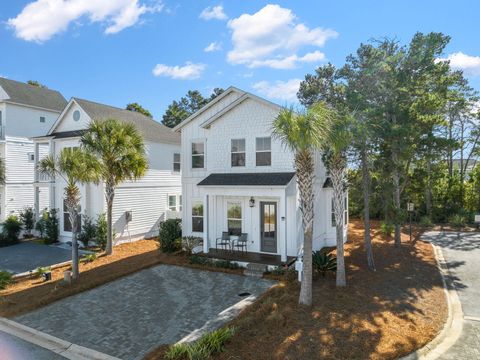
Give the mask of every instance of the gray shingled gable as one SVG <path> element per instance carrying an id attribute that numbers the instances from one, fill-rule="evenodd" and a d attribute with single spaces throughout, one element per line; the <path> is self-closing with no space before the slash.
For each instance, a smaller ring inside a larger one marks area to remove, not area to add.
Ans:
<path id="1" fill-rule="evenodd" d="M 45 88 L 38 87 L 24 83 L 0 77 L 0 85 L 9 97 L 8 101 L 25 105 L 37 107 L 52 110 L 60 113 L 66 105 L 67 102 L 60 92 Z"/>
<path id="2" fill-rule="evenodd" d="M 157 142 L 175 144 L 180 144 L 180 134 L 174 132 L 169 128 L 150 118 L 140 113 L 106 105 L 78 98 L 73 98 L 92 120 L 103 120 L 113 118 L 123 122 L 134 124 L 145 139 Z"/>
<path id="3" fill-rule="evenodd" d="M 291 180 L 295 176 L 294 172 L 273 172 L 269 173 L 215 173 L 211 174 L 201 181 L 197 186 L 284 186 L 288 185 Z"/>

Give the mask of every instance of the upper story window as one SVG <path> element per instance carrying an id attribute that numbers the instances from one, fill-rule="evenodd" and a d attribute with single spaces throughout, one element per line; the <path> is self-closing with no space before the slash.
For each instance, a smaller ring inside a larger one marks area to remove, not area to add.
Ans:
<path id="1" fill-rule="evenodd" d="M 256 166 L 270 166 L 271 164 L 271 138 L 269 137 L 263 137 L 261 138 L 256 138 Z"/>
<path id="2" fill-rule="evenodd" d="M 177 196 L 175 195 L 169 195 L 168 198 L 168 207 L 170 211 L 176 211 L 177 209 Z"/>
<path id="3" fill-rule="evenodd" d="M 176 172 L 180 172 L 181 165 L 180 158 L 180 154 L 178 153 L 174 153 L 173 156 L 173 171 Z"/>
<path id="4" fill-rule="evenodd" d="M 44 116 L 40 116 L 40 123 L 45 123 L 46 121 L 46 120 Z"/>
<path id="5" fill-rule="evenodd" d="M 231 166 L 234 167 L 241 166 L 245 166 L 245 139 L 232 139 L 231 142 Z"/>
<path id="6" fill-rule="evenodd" d="M 28 161 L 32 162 L 35 161 L 35 156 L 33 152 L 29 152 L 28 154 L 27 152 Z"/>
<path id="7" fill-rule="evenodd" d="M 192 143 L 192 168 L 198 168 L 200 169 L 204 168 L 204 155 L 205 157 L 204 148 L 204 143 L 202 142 L 198 142 L 196 143 Z"/>

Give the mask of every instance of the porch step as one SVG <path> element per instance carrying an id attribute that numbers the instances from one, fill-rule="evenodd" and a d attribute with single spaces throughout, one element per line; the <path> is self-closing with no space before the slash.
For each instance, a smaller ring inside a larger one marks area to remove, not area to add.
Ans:
<path id="1" fill-rule="evenodd" d="M 264 273 L 267 269 L 267 266 L 263 264 L 253 263 L 249 263 L 250 264 L 247 264 L 246 269 L 243 274 L 247 276 L 262 277 Z"/>

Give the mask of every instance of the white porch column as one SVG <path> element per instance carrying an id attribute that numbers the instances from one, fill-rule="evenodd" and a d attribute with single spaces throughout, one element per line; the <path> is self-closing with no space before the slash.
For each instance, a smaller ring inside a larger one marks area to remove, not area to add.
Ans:
<path id="1" fill-rule="evenodd" d="M 204 200 L 203 202 L 204 206 L 203 213 L 204 217 L 203 220 L 204 224 L 203 239 L 203 251 L 205 254 L 209 252 L 209 197 L 208 195 L 204 195 Z"/>
<path id="2" fill-rule="evenodd" d="M 281 208 L 280 215 L 280 226 L 282 227 L 283 233 L 283 242 L 284 243 L 280 244 L 281 248 L 280 253 L 281 251 L 281 261 L 286 263 L 287 259 L 287 243 L 288 239 L 287 238 L 287 198 L 285 193 L 284 193 L 280 200 L 281 201 L 280 208 Z"/>

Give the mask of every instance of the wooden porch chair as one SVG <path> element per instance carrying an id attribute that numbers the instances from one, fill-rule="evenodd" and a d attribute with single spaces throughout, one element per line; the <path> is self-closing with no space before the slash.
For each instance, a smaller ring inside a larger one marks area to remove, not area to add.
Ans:
<path id="1" fill-rule="evenodd" d="M 248 235 L 247 233 L 241 233 L 241 234 L 238 239 L 234 242 L 233 247 L 239 251 L 243 252 L 247 253 Z"/>
<path id="2" fill-rule="evenodd" d="M 230 250 L 231 247 L 230 238 L 229 232 L 225 232 L 224 230 L 221 237 L 216 239 L 216 250 L 218 250 L 219 246 L 222 250 L 227 251 L 225 250 Z"/>

